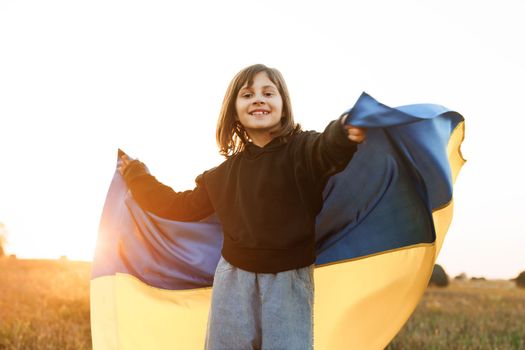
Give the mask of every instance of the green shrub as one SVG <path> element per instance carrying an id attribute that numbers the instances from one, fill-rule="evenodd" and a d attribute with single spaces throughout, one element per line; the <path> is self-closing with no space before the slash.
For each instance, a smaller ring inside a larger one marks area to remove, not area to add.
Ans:
<path id="1" fill-rule="evenodd" d="M 525 271 L 524 271 L 520 273 L 516 279 L 516 285 L 519 287 L 525 288 Z"/>
<path id="2" fill-rule="evenodd" d="M 445 271 L 439 264 L 435 264 L 433 270 L 429 283 L 429 285 L 432 285 L 440 287 L 444 287 L 448 286 L 449 282 L 449 278 Z"/>

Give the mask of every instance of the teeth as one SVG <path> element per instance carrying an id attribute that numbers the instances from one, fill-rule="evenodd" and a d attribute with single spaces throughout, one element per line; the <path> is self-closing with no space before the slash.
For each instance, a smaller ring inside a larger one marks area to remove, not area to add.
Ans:
<path id="1" fill-rule="evenodd" d="M 253 115 L 266 115 L 269 113 L 265 111 L 256 111 L 251 113 Z"/>

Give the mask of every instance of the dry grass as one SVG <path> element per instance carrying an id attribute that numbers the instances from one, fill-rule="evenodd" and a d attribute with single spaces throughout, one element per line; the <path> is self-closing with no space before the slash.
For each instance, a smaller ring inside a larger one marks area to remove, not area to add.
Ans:
<path id="1" fill-rule="evenodd" d="M 59 261 L 0 259 L 0 349 L 16 350 L 49 349 L 91 349 L 89 310 L 89 295 L 90 263 Z M 387 349 L 492 349 L 525 349 L 525 289 L 517 289 L 514 283 L 507 281 L 453 281 L 448 288 L 429 288 L 411 318 Z"/>
<path id="2" fill-rule="evenodd" d="M 4 259 L 0 259 L 0 349 L 22 349 L 26 350 L 39 349 L 91 349 L 89 311 L 89 295 L 90 263 L 63 261 L 29 260 Z"/>
<path id="3" fill-rule="evenodd" d="M 453 281 L 447 288 L 429 287 L 414 313 L 401 331 L 391 343 L 387 349 L 487 349 L 525 349 L 525 289 L 516 287 L 515 282 L 505 281 Z"/>

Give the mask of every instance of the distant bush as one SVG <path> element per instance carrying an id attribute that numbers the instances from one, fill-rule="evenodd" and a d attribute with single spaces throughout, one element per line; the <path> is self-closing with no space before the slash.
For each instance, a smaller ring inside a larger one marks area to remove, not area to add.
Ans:
<path id="1" fill-rule="evenodd" d="M 444 287 L 448 286 L 449 282 L 449 278 L 445 271 L 439 264 L 435 264 L 433 270 L 429 283 L 429 285 L 432 285 L 440 287 Z"/>
<path id="2" fill-rule="evenodd" d="M 516 283 L 518 287 L 520 287 L 525 288 L 525 271 L 524 271 L 520 273 L 516 279 Z"/>
<path id="3" fill-rule="evenodd" d="M 461 281 L 467 280 L 467 275 L 464 273 L 462 273 L 458 275 L 453 279 L 458 280 L 463 280 Z"/>
<path id="4" fill-rule="evenodd" d="M 483 277 L 473 277 L 472 276 L 471 281 L 484 281 L 487 279 Z"/>

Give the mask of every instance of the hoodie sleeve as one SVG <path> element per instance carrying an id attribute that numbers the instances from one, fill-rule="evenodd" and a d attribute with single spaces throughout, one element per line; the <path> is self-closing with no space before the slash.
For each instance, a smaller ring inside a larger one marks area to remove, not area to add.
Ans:
<path id="1" fill-rule="evenodd" d="M 301 134 L 295 150 L 296 156 L 305 168 L 313 183 L 323 187 L 329 177 L 343 170 L 351 159 L 357 150 L 357 143 L 348 139 L 346 131 L 343 126 L 342 122 L 347 115 L 346 113 L 337 119 L 330 122 L 322 133 L 312 131 L 308 131 Z"/>
<path id="2" fill-rule="evenodd" d="M 202 174 L 196 178 L 196 186 L 193 190 L 189 190 L 182 192 L 176 192 L 172 188 L 161 183 L 153 176 L 148 173 L 144 164 L 136 160 L 130 163 L 123 176 L 134 198 L 142 208 L 156 215 L 167 219 L 179 221 L 198 221 L 212 214 L 214 210 L 208 195 Z"/>

